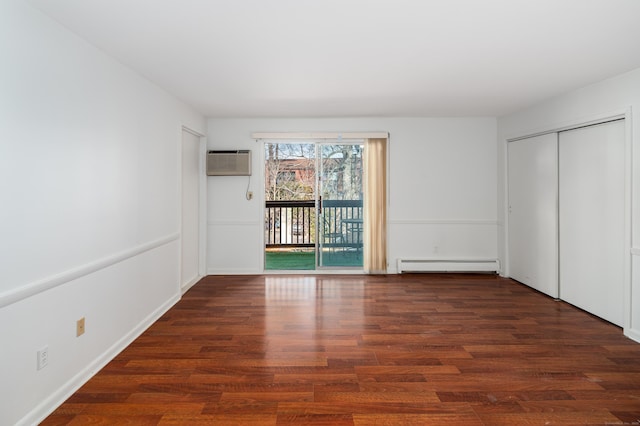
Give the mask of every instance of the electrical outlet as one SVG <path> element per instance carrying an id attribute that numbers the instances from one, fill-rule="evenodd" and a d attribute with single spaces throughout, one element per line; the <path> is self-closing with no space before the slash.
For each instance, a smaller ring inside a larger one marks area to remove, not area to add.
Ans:
<path id="1" fill-rule="evenodd" d="M 253 198 L 253 192 L 251 191 L 250 190 L 247 194 L 247 199 L 250 200 Z"/>
<path id="2" fill-rule="evenodd" d="M 37 351 L 37 370 L 40 370 L 48 365 L 48 346 L 46 346 L 41 349 Z"/>
<path id="3" fill-rule="evenodd" d="M 78 337 L 85 333 L 85 319 L 83 316 L 81 319 L 77 320 L 76 325 L 76 336 Z"/>

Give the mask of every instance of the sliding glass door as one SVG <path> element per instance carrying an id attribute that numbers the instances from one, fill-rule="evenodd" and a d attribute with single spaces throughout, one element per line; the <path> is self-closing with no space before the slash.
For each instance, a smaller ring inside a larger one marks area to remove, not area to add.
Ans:
<path id="1" fill-rule="evenodd" d="M 317 266 L 321 268 L 326 267 L 362 267 L 363 231 L 363 200 L 362 159 L 363 145 L 359 143 L 346 144 L 326 143 L 318 143 L 317 148 L 318 156 L 318 188 L 317 207 L 318 213 Z"/>
<path id="2" fill-rule="evenodd" d="M 265 270 L 291 270 L 325 268 L 362 268 L 362 263 L 363 195 L 362 176 L 362 143 L 343 143 L 311 142 L 299 143 L 287 142 L 265 142 Z"/>

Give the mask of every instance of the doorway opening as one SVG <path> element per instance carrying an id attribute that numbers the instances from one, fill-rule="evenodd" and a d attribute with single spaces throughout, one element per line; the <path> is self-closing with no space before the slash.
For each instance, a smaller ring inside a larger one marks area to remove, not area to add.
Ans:
<path id="1" fill-rule="evenodd" d="M 283 142 L 273 141 L 265 142 L 265 270 L 312 270 L 326 268 L 362 268 L 363 264 L 363 151 L 364 143 L 361 139 L 348 141 L 296 142 L 289 141 Z"/>

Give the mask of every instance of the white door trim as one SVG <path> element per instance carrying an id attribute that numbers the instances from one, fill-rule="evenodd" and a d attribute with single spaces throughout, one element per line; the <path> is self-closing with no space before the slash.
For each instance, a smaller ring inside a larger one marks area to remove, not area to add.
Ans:
<path id="1" fill-rule="evenodd" d="M 179 199 L 178 215 L 179 219 L 180 235 L 179 269 L 178 271 L 180 292 L 183 294 L 206 275 L 206 213 L 207 199 L 205 167 L 206 137 L 201 133 L 185 125 L 180 125 L 180 142 L 178 151 Z M 198 185 L 198 247 L 197 274 L 195 278 L 186 283 L 182 283 L 182 274 L 183 270 L 182 257 L 182 243 L 183 237 L 182 233 L 183 219 L 182 211 L 183 207 L 183 170 L 182 165 L 183 157 L 183 134 L 186 133 L 198 138 Z"/>

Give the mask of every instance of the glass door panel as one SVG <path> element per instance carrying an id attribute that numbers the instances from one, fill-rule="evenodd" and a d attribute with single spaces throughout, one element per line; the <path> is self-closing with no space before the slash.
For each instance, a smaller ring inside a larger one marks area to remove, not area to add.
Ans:
<path id="1" fill-rule="evenodd" d="M 314 143 L 273 143 L 265 143 L 265 212 L 264 216 L 265 270 L 313 270 L 316 266 L 316 196 L 314 190 L 316 186 L 316 148 Z"/>
<path id="2" fill-rule="evenodd" d="M 350 267 L 359 268 L 363 266 L 362 259 L 363 199 L 362 161 L 363 143 L 317 143 L 318 174 L 317 229 L 317 266 L 321 268 L 330 267 L 337 267 L 341 268 Z"/>

